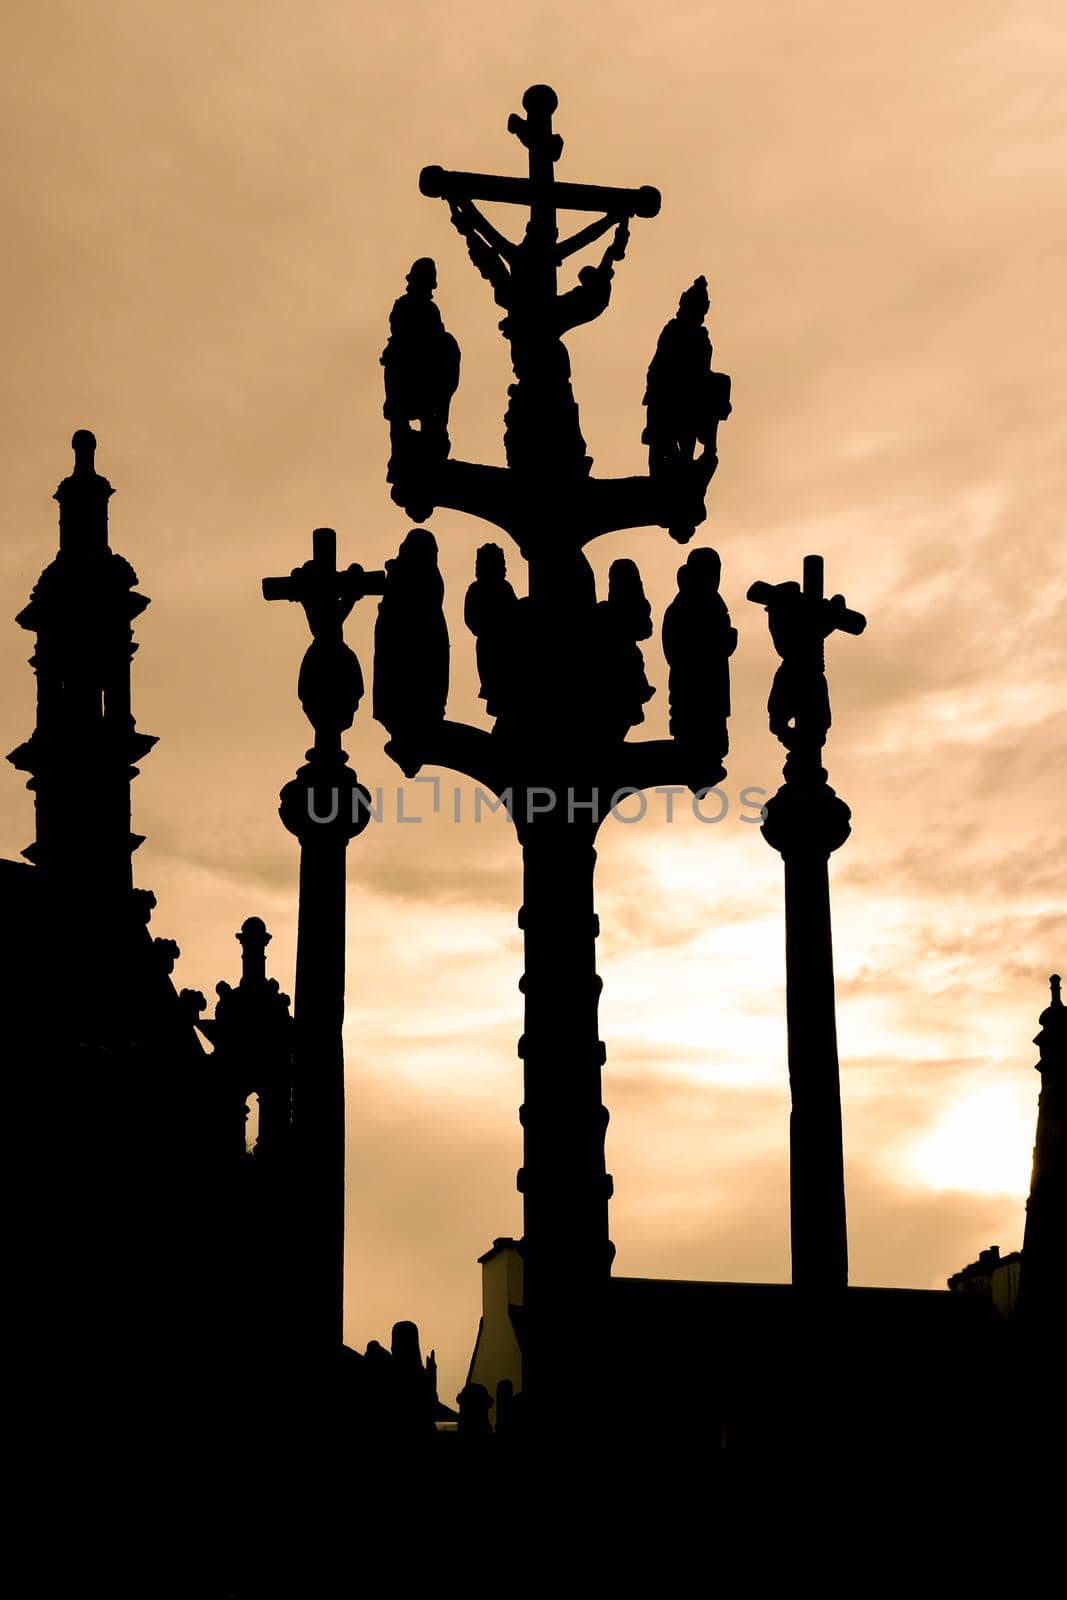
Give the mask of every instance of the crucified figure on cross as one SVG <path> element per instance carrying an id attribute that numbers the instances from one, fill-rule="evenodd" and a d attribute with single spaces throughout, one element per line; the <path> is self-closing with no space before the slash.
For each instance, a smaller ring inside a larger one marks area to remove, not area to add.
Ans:
<path id="1" fill-rule="evenodd" d="M 298 698 L 316 733 L 316 746 L 328 751 L 339 743 L 341 733 L 351 727 L 365 688 L 359 660 L 343 638 L 343 626 L 357 601 L 371 594 L 383 593 L 385 572 L 367 572 L 357 563 L 339 571 L 336 562 L 336 535 L 333 529 L 314 529 L 312 558 L 293 570 L 287 578 L 265 578 L 261 584 L 266 600 L 284 599 L 302 605 L 313 639 L 303 658 L 298 679 Z"/>
<path id="2" fill-rule="evenodd" d="M 524 254 L 531 242 L 529 234 L 516 244 L 502 235 L 470 200 L 454 199 L 449 201 L 451 221 L 465 242 L 471 261 L 493 289 L 496 304 L 508 313 L 498 326 L 509 337 L 515 325 L 509 317 L 522 295 Z M 585 265 L 579 270 L 577 286 L 556 297 L 556 336 L 596 319 L 609 305 L 615 263 L 623 261 L 629 241 L 629 213 L 620 218 L 610 212 L 557 247 L 556 255 L 559 262 L 614 228 L 614 236 L 597 265 Z"/>
<path id="3" fill-rule="evenodd" d="M 659 193 L 650 187 L 636 190 L 556 182 L 554 167 L 562 152 L 562 139 L 551 129 L 557 96 L 546 86 L 534 86 L 522 97 L 526 117 L 512 116 L 507 126 L 528 151 L 529 175 L 524 179 L 425 168 L 419 180 L 422 193 L 444 199 L 474 265 L 491 286 L 497 303 L 506 314 L 499 326 L 510 342 L 515 377 L 506 424 L 505 444 L 510 465 L 542 470 L 547 459 L 584 476 L 590 468 L 570 386 L 570 362 L 561 335 L 601 314 L 609 304 L 614 267 L 626 254 L 631 216 L 654 216 L 659 208 Z M 614 229 L 614 236 L 598 264 L 581 268 L 576 286 L 560 296 L 556 274 L 562 262 Z M 495 226 L 475 202 L 481 200 L 516 205 L 529 211 L 522 239 L 514 242 Z M 596 219 L 560 241 L 557 220 L 558 208 L 600 213 Z"/>
<path id="4" fill-rule="evenodd" d="M 748 598 L 766 607 L 771 638 L 781 661 L 773 680 L 768 703 L 769 727 L 790 754 L 789 761 L 819 765 L 832 718 L 825 669 L 825 641 L 835 630 L 858 636 L 866 627 L 866 617 L 848 607 L 842 594 L 824 598 L 824 565 L 822 556 L 806 556 L 803 565 L 803 585 L 790 581 L 774 584 L 759 581 L 748 589 Z"/>
<path id="5" fill-rule="evenodd" d="M 347 846 L 370 822 L 370 796 L 348 764 L 341 737 L 352 724 L 365 687 L 358 659 L 343 638 L 344 624 L 358 600 L 384 591 L 385 571 L 366 572 L 358 563 L 339 570 L 335 530 L 321 527 L 313 532 L 313 556 L 286 576 L 262 580 L 264 599 L 295 603 L 303 608 L 312 637 L 299 671 L 298 697 L 316 736 L 305 763 L 281 792 L 279 814 L 285 828 L 299 839 L 301 857 L 294 1016 L 295 1038 L 290 1124 L 296 1173 L 294 1208 L 298 1337 L 316 1360 L 336 1356 L 342 1345 L 344 1231 L 344 1057 L 342 1040 L 345 982 L 345 866 Z"/>

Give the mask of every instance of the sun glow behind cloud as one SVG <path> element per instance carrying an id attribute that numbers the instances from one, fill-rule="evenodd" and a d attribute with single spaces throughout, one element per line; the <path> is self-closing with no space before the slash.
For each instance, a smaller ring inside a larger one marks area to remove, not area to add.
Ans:
<path id="1" fill-rule="evenodd" d="M 911 1171 L 917 1179 L 934 1191 L 961 1190 L 977 1194 L 1025 1196 L 1029 1185 L 1034 1127 L 1033 1105 L 1011 1084 L 990 1084 L 965 1095 L 940 1114 L 932 1128 L 911 1147 L 906 1158 Z"/>

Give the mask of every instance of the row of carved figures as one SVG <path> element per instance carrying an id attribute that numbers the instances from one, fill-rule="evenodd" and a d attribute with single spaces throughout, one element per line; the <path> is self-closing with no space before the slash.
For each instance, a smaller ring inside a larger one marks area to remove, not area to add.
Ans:
<path id="1" fill-rule="evenodd" d="M 563 726 L 575 713 L 588 738 L 619 739 L 644 720 L 644 708 L 655 692 L 647 679 L 641 643 L 653 635 L 652 612 L 634 561 L 618 559 L 609 568 L 607 598 L 597 601 L 593 574 L 580 554 L 571 558 L 568 572 L 586 581 L 562 586 L 544 602 L 517 595 L 508 577 L 504 550 L 491 542 L 478 550 L 474 579 L 465 596 L 464 619 L 475 638 L 480 696 L 501 737 L 521 737 L 542 722 Z M 412 529 L 390 563 L 375 629 L 374 716 L 393 736 L 421 731 L 444 717 L 448 691 L 450 651 L 436 541 L 428 529 Z M 663 618 L 662 641 L 669 666 L 670 728 L 675 739 L 698 742 L 721 758 L 727 751 L 727 721 L 730 711 L 729 660 L 738 638 L 719 590 L 720 560 L 714 549 L 694 550 L 678 572 L 678 593 Z"/>
<path id="2" fill-rule="evenodd" d="M 655 692 L 647 679 L 641 644 L 653 635 L 653 618 L 635 562 L 621 558 L 610 565 L 607 598 L 597 601 L 593 573 L 581 553 L 572 553 L 546 602 L 518 596 L 508 578 L 504 551 L 492 542 L 479 548 L 474 579 L 465 597 L 464 617 L 475 639 L 481 697 L 502 738 L 525 738 L 541 724 L 559 729 L 572 724 L 588 738 L 616 741 L 644 720 L 644 707 Z M 374 716 L 393 736 L 417 734 L 443 719 L 448 694 L 450 650 L 436 540 L 428 529 L 412 529 L 389 563 L 375 630 Z M 670 736 L 722 759 L 727 754 L 731 659 L 739 639 L 720 591 L 721 562 L 716 550 L 706 547 L 693 550 L 677 573 L 678 592 L 663 616 L 661 638 L 668 669 Z M 857 625 L 840 596 L 825 599 L 790 583 L 753 585 L 748 597 L 766 606 L 773 645 L 781 658 L 768 701 L 770 730 L 788 750 L 820 751 L 831 723 L 824 660 L 824 640 L 836 628 Z"/>
<path id="3" fill-rule="evenodd" d="M 541 557 L 530 571 L 531 594 L 520 598 L 509 581 L 504 550 L 492 543 L 481 546 L 463 612 L 475 639 L 480 691 L 500 746 L 537 739 L 603 744 L 619 741 L 642 722 L 652 690 L 640 645 L 653 635 L 652 613 L 636 566 L 626 558 L 611 563 L 606 598 L 598 600 L 593 572 L 581 550 L 564 547 Z M 351 725 L 365 688 L 359 661 L 342 636 L 344 622 L 358 597 L 381 594 L 375 629 L 374 715 L 394 739 L 417 740 L 444 720 L 449 689 L 450 649 L 436 539 L 428 529 L 414 528 L 381 573 L 368 573 L 358 566 L 336 571 L 332 530 L 318 530 L 319 554 L 285 579 L 266 580 L 265 593 L 303 602 L 313 637 L 300 671 L 299 698 L 319 740 L 337 737 Z M 677 573 L 678 591 L 664 614 L 661 637 L 668 668 L 671 737 L 720 760 L 727 754 L 731 659 L 738 637 L 719 589 L 721 567 L 718 553 L 705 546 L 692 551 Z M 835 630 L 861 632 L 865 621 L 838 596 L 823 597 L 821 559 L 806 558 L 804 583 L 752 584 L 747 597 L 766 608 L 772 641 L 781 659 L 767 704 L 771 731 L 792 754 L 818 758 L 831 723 L 824 659 L 824 640 Z"/>

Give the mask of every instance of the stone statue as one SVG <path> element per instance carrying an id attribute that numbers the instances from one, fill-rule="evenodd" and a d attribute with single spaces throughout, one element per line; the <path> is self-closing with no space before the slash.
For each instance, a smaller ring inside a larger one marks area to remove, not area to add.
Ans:
<path id="1" fill-rule="evenodd" d="M 476 657 L 480 683 L 480 698 L 485 701 L 488 714 L 497 718 L 510 702 L 519 620 L 519 601 L 507 577 L 504 551 L 493 542 L 479 547 L 476 558 L 475 579 L 469 587 L 465 598 L 464 617 L 467 626 L 476 639 Z"/>
<path id="2" fill-rule="evenodd" d="M 435 262 L 428 257 L 416 260 L 407 276 L 407 291 L 395 301 L 389 318 L 390 336 L 381 357 L 385 384 L 384 416 L 390 423 L 392 457 L 402 464 L 413 452 L 422 466 L 429 460 L 445 460 L 449 453 L 448 420 L 451 400 L 459 384 L 460 350 L 455 338 L 447 332 L 432 296 L 437 285 Z"/>
<path id="3" fill-rule="evenodd" d="M 375 626 L 374 653 L 373 716 L 393 735 L 417 735 L 444 718 L 449 682 L 449 641 L 443 609 L 443 584 L 438 565 L 438 547 L 432 532 L 417 527 L 407 534 L 394 558 L 386 563 L 386 580 Z"/>
<path id="4" fill-rule="evenodd" d="M 704 322 L 710 306 L 705 277 L 700 277 L 681 295 L 677 315 L 663 328 L 648 372 L 645 394 L 646 426 L 641 437 L 649 451 L 649 472 L 688 500 L 686 479 L 695 467 L 700 491 L 704 491 L 717 463 L 717 427 L 731 412 L 729 376 L 712 371 L 712 346 Z M 696 516 L 688 505 L 671 518 L 670 535 L 684 544 L 703 515 L 702 497 Z M 703 448 L 700 457 L 694 457 L 698 442 Z"/>
<path id="5" fill-rule="evenodd" d="M 662 643 L 669 670 L 670 731 L 673 738 L 706 749 L 721 761 L 728 752 L 728 720 L 730 713 L 730 657 L 736 649 L 738 635 L 719 591 L 721 563 L 717 552 L 709 547 L 692 551 L 677 573 L 678 593 L 665 612 L 662 627 Z"/>
<path id="6" fill-rule="evenodd" d="M 609 568 L 607 599 L 597 605 L 597 640 L 600 663 L 599 679 L 603 686 L 601 711 L 605 730 L 623 737 L 629 728 L 644 721 L 644 706 L 655 693 L 646 676 L 644 660 L 639 642 L 652 635 L 652 616 L 637 566 L 631 559 L 618 559 Z"/>

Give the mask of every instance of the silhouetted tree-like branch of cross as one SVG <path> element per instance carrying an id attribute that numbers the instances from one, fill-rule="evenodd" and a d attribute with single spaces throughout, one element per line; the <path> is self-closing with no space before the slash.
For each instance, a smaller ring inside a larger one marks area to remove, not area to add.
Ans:
<path id="1" fill-rule="evenodd" d="M 621 795 L 658 785 L 714 786 L 724 775 L 729 707 L 729 659 L 737 640 L 719 590 L 719 556 L 710 549 L 694 550 L 679 573 L 679 591 L 663 621 L 663 643 L 670 669 L 670 739 L 629 741 L 651 695 L 641 646 L 653 633 L 652 615 L 635 562 L 621 558 L 611 565 L 606 597 L 600 598 L 584 548 L 605 533 L 657 524 L 685 544 L 705 517 L 704 496 L 716 464 L 716 427 L 729 413 L 729 379 L 712 371 L 706 280 L 697 278 L 659 338 L 644 393 L 648 475 L 595 480 L 581 429 L 564 335 L 605 312 L 634 219 L 657 215 L 658 192 L 556 182 L 562 141 L 552 128 L 556 95 L 544 86 L 529 89 L 508 126 L 529 153 L 526 179 L 426 168 L 419 183 L 423 194 L 441 199 L 500 310 L 514 373 L 505 417 L 504 468 L 453 460 L 447 419 L 460 374 L 460 353 L 433 300 L 437 266 L 426 257 L 415 262 L 390 317 L 390 337 L 383 356 L 393 498 L 418 523 L 443 506 L 492 522 L 513 539 L 527 567 L 527 594 L 515 592 L 501 545 L 483 544 L 465 603 L 465 620 L 475 639 L 481 698 L 493 723 L 491 731 L 446 719 L 450 655 L 436 540 L 426 528 L 411 529 L 387 569 L 375 634 L 374 715 L 391 734 L 387 750 L 410 777 L 425 763 L 461 772 L 507 801 L 523 848 L 524 1002 L 524 1164 L 517 1183 L 524 1197 L 524 1387 L 544 1420 L 554 1404 L 589 1416 L 596 1402 L 587 1386 L 578 1405 L 574 1392 L 596 1365 L 598 1298 L 611 1264 L 601 1076 L 604 1048 L 598 1037 L 593 876 L 597 827 Z M 484 202 L 520 207 L 528 216 L 521 238 L 513 240 L 480 209 Z M 607 238 L 603 254 L 560 293 L 558 270 L 572 255 Z M 593 220 L 561 240 L 560 210 L 593 213 Z"/>

